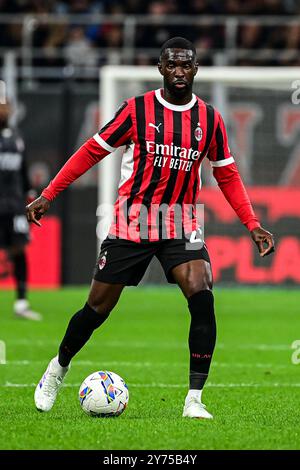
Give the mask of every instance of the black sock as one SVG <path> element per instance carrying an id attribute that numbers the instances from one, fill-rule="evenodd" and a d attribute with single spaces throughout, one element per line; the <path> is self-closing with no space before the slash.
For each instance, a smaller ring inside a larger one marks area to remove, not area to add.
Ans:
<path id="1" fill-rule="evenodd" d="M 189 336 L 190 362 L 190 389 L 202 390 L 203 387 L 207 378 L 214 349 L 216 340 L 216 325 L 214 311 L 214 300 L 213 293 L 208 290 L 203 290 L 195 294 L 188 299 L 188 303 L 191 316 L 191 322 Z"/>
<path id="2" fill-rule="evenodd" d="M 27 266 L 26 259 L 24 251 L 22 251 L 22 252 L 15 255 L 12 255 L 11 258 L 14 268 L 14 276 L 16 280 L 17 288 L 17 298 L 20 299 L 24 299 L 26 298 L 27 284 Z"/>
<path id="3" fill-rule="evenodd" d="M 71 319 L 68 326 L 64 337 L 60 345 L 59 350 L 58 361 L 61 366 L 64 367 L 68 366 L 71 360 L 81 349 L 86 343 L 91 336 L 94 330 L 100 326 L 105 321 L 109 315 L 109 313 L 104 315 L 98 313 L 94 310 L 86 303 L 82 310 L 78 311 Z"/>

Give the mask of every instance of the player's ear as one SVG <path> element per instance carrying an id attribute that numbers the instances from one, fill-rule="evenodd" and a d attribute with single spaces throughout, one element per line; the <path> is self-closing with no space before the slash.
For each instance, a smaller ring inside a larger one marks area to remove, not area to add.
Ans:
<path id="1" fill-rule="evenodd" d="M 162 69 L 162 65 L 160 61 L 159 61 L 157 65 L 159 71 L 162 76 L 163 74 Z"/>

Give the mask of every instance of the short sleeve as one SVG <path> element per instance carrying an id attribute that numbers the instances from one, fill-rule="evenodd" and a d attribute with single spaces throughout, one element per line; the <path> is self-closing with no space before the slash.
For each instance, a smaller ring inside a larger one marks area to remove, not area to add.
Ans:
<path id="1" fill-rule="evenodd" d="M 215 109 L 215 120 L 214 133 L 208 151 L 207 156 L 211 163 L 212 167 L 220 167 L 228 165 L 234 162 L 234 159 L 230 151 L 227 134 L 224 122 L 222 117 L 220 113 Z"/>
<path id="2" fill-rule="evenodd" d="M 100 131 L 93 136 L 100 146 L 106 150 L 110 152 L 114 151 L 119 147 L 123 145 L 127 145 L 132 139 L 132 135 L 133 131 L 132 126 L 132 122 L 129 105 L 126 100 L 120 107 L 115 114 L 112 120 L 107 123 Z"/>

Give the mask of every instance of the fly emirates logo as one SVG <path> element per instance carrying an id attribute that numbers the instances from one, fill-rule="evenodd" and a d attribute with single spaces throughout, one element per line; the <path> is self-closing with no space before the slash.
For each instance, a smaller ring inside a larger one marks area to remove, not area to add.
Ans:
<path id="1" fill-rule="evenodd" d="M 187 171 L 190 171 L 194 162 L 200 158 L 201 152 L 192 148 L 187 149 L 187 148 L 176 146 L 172 142 L 170 145 L 166 144 L 158 144 L 153 141 L 146 141 L 146 149 L 148 154 L 154 155 L 154 166 L 163 167 L 167 166 L 171 169 Z"/>

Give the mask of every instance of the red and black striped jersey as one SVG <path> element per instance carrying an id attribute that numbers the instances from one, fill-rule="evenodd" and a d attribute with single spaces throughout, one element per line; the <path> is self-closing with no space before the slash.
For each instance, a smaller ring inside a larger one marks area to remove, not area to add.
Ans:
<path id="1" fill-rule="evenodd" d="M 190 211 L 199 199 L 200 183 L 200 166 L 206 156 L 210 161 L 217 179 L 220 171 L 220 186 L 232 206 L 236 203 L 235 211 L 240 210 L 242 200 L 232 201 L 226 187 L 228 178 L 237 181 L 239 177 L 234 161 L 229 149 L 226 131 L 222 117 L 216 109 L 193 94 L 190 102 L 184 105 L 175 105 L 168 102 L 163 98 L 163 89 L 157 89 L 126 100 L 118 110 L 112 120 L 82 146 L 70 159 L 42 194 L 51 200 L 64 188 L 93 165 L 120 146 L 126 147 L 122 160 L 120 181 L 117 200 L 114 207 L 114 219 L 110 231 L 111 235 L 140 242 L 141 237 L 154 241 L 160 238 L 161 218 L 157 221 L 162 206 L 168 208 L 164 213 L 168 238 L 173 238 L 177 236 L 172 208 L 181 206 L 183 225 L 188 232 L 198 228 L 195 213 Z M 251 229 L 259 224 L 254 214 L 243 185 L 240 180 L 244 213 L 242 222 L 251 225 Z"/>

